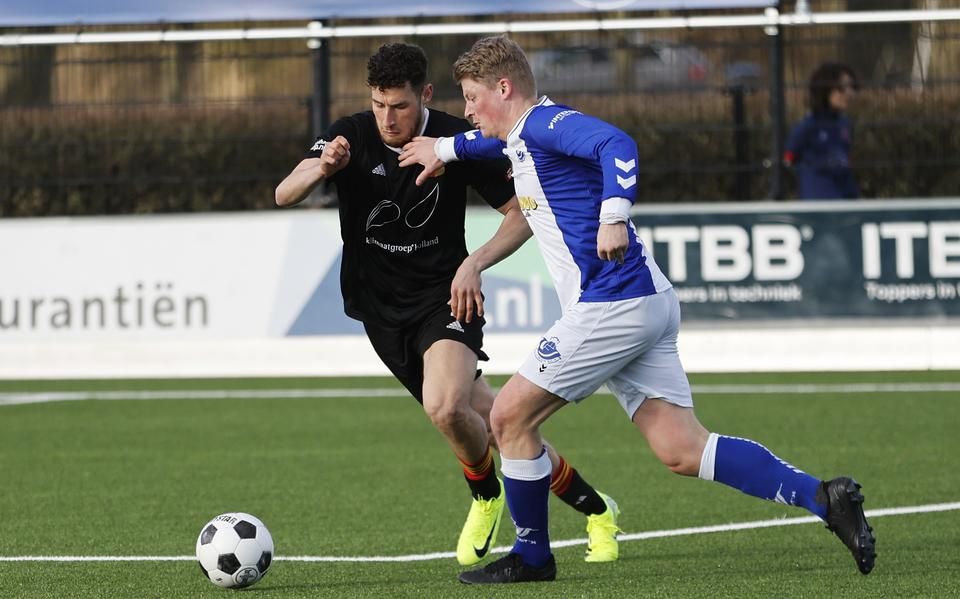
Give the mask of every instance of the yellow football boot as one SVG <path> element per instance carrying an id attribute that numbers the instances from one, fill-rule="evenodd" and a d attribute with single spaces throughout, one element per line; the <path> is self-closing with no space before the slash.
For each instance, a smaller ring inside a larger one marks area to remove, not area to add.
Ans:
<path id="1" fill-rule="evenodd" d="M 612 498 L 603 493 L 598 493 L 608 508 L 601 514 L 587 516 L 587 524 L 586 529 L 589 538 L 585 558 L 586 562 L 608 562 L 617 560 L 619 555 L 618 542 L 616 536 L 621 531 L 616 523 L 620 513 L 618 505 Z"/>
<path id="2" fill-rule="evenodd" d="M 457 544 L 457 560 L 461 565 L 469 566 L 477 563 L 487 556 L 491 548 L 495 543 L 506 503 L 504 487 L 502 481 L 498 479 L 500 486 L 500 496 L 489 500 L 474 499 Z"/>

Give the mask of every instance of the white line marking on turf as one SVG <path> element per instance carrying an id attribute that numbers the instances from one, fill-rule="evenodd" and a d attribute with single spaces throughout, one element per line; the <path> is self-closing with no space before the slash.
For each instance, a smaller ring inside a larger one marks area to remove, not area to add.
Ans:
<path id="1" fill-rule="evenodd" d="M 956 382 L 924 383 L 917 382 L 913 383 L 855 383 L 833 384 L 740 384 L 693 385 L 692 390 L 699 393 L 710 394 L 803 394 L 826 393 L 891 393 L 956 392 L 960 391 L 960 383 Z"/>
<path id="2" fill-rule="evenodd" d="M 410 395 L 404 388 L 388 388 L 358 389 L 346 388 L 344 389 L 275 389 L 229 390 L 107 391 L 63 392 L 22 392 L 0 393 L 0 405 L 62 401 L 99 400 L 150 400 L 173 399 L 298 399 L 302 398 L 323 399 L 351 397 L 358 398 L 387 397 L 402 397 Z"/>
<path id="3" fill-rule="evenodd" d="M 403 388 L 344 388 L 340 389 L 273 389 L 217 390 L 65 391 L 18 392 L 0 392 L 0 406 L 61 401 L 104 400 L 218 399 L 309 399 L 405 397 L 409 395 Z M 746 395 L 767 394 L 790 395 L 824 393 L 925 393 L 960 392 L 960 382 L 943 382 L 939 383 L 861 383 L 839 384 L 714 384 L 692 385 L 693 393 Z M 597 392 L 601 394 L 611 393 L 604 388 Z"/>
<path id="4" fill-rule="evenodd" d="M 823 522 L 815 516 L 797 517 L 766 520 L 625 534 L 618 535 L 620 542 L 765 528 Z M 433 553 L 393 556 L 276 556 L 274 561 L 309 562 L 408 562 L 455 558 L 455 552 L 435 552 Z M 195 561 L 195 556 L 0 556 L 0 562 L 120 562 L 159 561 Z M 866 516 L 872 518 L 960 510 L 960 502 L 864 510 Z M 551 542 L 553 548 L 566 547 L 586 544 L 588 539 L 570 539 Z M 504 553 L 509 551 L 512 547 L 502 546 L 490 550 L 494 553 Z"/>

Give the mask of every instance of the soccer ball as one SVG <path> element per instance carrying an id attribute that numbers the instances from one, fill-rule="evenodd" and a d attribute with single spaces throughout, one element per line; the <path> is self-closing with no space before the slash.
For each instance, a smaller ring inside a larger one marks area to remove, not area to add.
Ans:
<path id="1" fill-rule="evenodd" d="M 196 543 L 196 554 L 201 570 L 213 584 L 227 588 L 243 588 L 253 585 L 265 575 L 271 565 L 274 549 L 274 545 L 271 534 L 262 521 L 248 513 L 236 512 L 222 514 L 209 521 L 202 529 Z"/>

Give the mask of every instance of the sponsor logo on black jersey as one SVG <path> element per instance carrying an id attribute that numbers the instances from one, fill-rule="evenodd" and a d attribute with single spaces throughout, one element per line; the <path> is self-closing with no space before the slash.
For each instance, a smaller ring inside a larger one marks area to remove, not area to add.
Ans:
<path id="1" fill-rule="evenodd" d="M 428 222 L 435 212 L 439 201 L 439 182 L 437 182 L 424 198 L 408 209 L 404 217 L 404 223 L 411 229 L 421 228 Z M 398 220 L 401 215 L 401 209 L 395 202 L 388 200 L 381 200 L 369 213 L 366 223 L 366 230 L 386 225 Z"/>

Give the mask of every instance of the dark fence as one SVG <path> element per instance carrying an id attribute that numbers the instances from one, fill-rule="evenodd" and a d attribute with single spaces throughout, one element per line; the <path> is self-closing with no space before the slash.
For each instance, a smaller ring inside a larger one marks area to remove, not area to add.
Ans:
<path id="1" fill-rule="evenodd" d="M 258 41 L 0 48 L 0 216 L 95 214 L 261 209 L 273 205 L 273 189 L 310 146 L 317 126 L 332 118 L 369 107 L 369 91 L 365 84 L 365 60 L 381 43 L 398 39 L 336 38 L 311 51 L 304 41 Z M 820 61 L 840 60 L 853 66 L 862 85 L 849 113 L 855 124 L 854 166 L 865 197 L 920 197 L 956 195 L 960 182 L 960 22 L 930 23 L 797 27 L 781 30 L 781 46 L 761 29 L 621 31 L 516 35 L 537 72 L 541 93 L 618 124 L 637 140 L 643 165 L 641 199 L 652 202 L 733 201 L 795 196 L 793 174 L 781 168 L 776 149 L 789 127 L 805 113 L 807 78 Z M 479 36 L 409 37 L 427 50 L 437 91 L 433 106 L 459 115 L 463 106 L 448 65 Z M 779 51 L 784 66 L 782 86 L 775 75 Z"/>

